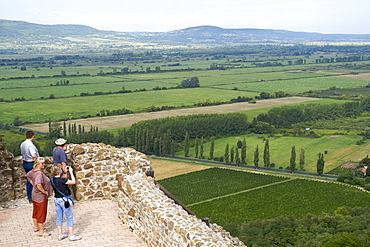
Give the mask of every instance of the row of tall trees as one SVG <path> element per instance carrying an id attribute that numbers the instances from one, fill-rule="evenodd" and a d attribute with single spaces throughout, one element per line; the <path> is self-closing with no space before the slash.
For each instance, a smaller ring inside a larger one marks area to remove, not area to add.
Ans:
<path id="1" fill-rule="evenodd" d="M 322 119 L 328 119 L 333 120 L 346 117 L 358 117 L 361 113 L 370 111 L 370 97 L 368 97 L 356 102 L 347 102 L 343 104 L 334 103 L 332 104 L 315 104 L 313 103 L 300 105 L 276 107 L 271 109 L 267 113 L 259 114 L 256 119 L 257 121 L 262 122 L 281 127 L 289 127 L 293 124 L 310 121 L 314 121 Z"/>
<path id="2" fill-rule="evenodd" d="M 85 126 L 79 124 L 73 123 L 69 123 L 67 126 L 67 122 L 63 122 L 63 124 L 56 122 L 49 121 L 48 126 L 47 140 L 48 139 L 57 138 L 62 136 L 66 137 L 67 135 L 76 134 L 80 134 L 88 132 L 98 132 L 98 127 L 95 127 L 91 125 L 89 129 L 87 130 L 86 131 Z"/>
<path id="3" fill-rule="evenodd" d="M 227 114 L 201 114 L 184 116 L 172 117 L 141 121 L 132 125 L 128 132 L 129 139 L 133 140 L 136 134 L 141 131 L 147 129 L 150 134 L 155 134 L 158 136 L 162 136 L 166 133 L 168 133 L 170 139 L 179 142 L 184 141 L 187 132 L 189 136 L 189 139 L 194 140 L 201 137 L 205 138 L 237 135 L 246 131 L 248 127 L 247 118 L 245 114 L 237 113 L 229 113 Z"/>

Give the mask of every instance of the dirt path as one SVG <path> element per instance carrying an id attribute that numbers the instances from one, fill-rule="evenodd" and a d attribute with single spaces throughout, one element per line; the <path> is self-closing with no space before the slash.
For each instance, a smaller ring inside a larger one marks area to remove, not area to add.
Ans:
<path id="1" fill-rule="evenodd" d="M 213 106 L 190 108 L 144 113 L 140 113 L 124 115 L 101 117 L 96 118 L 80 119 L 67 121 L 67 124 L 72 124 L 74 123 L 85 126 L 89 128 L 91 125 L 99 128 L 99 130 L 105 130 L 131 126 L 132 124 L 143 120 L 154 119 L 177 116 L 196 114 L 200 114 L 219 113 L 219 114 L 249 110 L 269 107 L 286 105 L 296 103 L 318 100 L 318 98 L 296 97 L 287 97 L 284 98 L 260 100 L 255 104 L 251 104 L 246 102 Z M 48 132 L 48 123 L 41 123 L 39 124 L 34 124 L 22 126 L 21 127 L 42 132 Z"/>

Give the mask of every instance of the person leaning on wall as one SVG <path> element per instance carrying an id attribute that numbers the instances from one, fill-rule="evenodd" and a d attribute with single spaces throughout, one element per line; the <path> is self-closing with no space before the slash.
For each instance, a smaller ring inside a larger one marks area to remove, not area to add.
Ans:
<path id="1" fill-rule="evenodd" d="M 40 156 L 38 151 L 36 147 L 33 143 L 34 137 L 34 132 L 30 130 L 26 132 L 26 140 L 21 143 L 20 147 L 23 163 L 23 167 L 26 173 L 26 174 L 34 168 L 34 160 L 38 157 Z M 27 196 L 30 203 L 32 202 L 32 191 L 33 187 L 29 181 L 27 180 L 26 182 L 26 186 Z"/>

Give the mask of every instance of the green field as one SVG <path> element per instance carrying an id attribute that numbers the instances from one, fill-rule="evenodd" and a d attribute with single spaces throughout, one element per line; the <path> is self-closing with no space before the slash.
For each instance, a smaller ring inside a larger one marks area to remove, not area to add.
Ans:
<path id="1" fill-rule="evenodd" d="M 305 151 L 305 163 L 304 168 L 306 172 L 316 173 L 317 154 L 326 152 L 325 159 L 325 167 L 324 171 L 327 172 L 335 168 L 348 161 L 358 162 L 358 160 L 366 156 L 367 149 L 370 148 L 370 143 L 365 145 L 357 146 L 356 142 L 361 137 L 353 135 L 335 135 L 335 138 L 326 135 L 319 138 L 301 137 L 283 137 L 269 138 L 270 156 L 270 162 L 275 164 L 275 168 L 280 168 L 284 169 L 288 167 L 290 163 L 291 150 L 292 146 L 296 146 L 296 168 L 299 169 L 299 154 L 302 147 Z M 224 138 L 215 140 L 215 146 L 214 157 L 223 157 L 225 152 L 225 148 L 228 143 L 230 147 L 235 146 L 239 140 L 246 139 L 247 149 L 247 165 L 254 166 L 254 154 L 257 144 L 259 148 L 259 166 L 263 168 L 263 152 L 265 143 L 263 139 L 264 135 L 248 135 Z M 207 158 L 209 155 L 210 143 L 204 143 L 204 154 Z M 190 148 L 189 156 L 193 159 L 195 154 L 194 148 Z M 176 156 L 183 156 L 183 151 L 176 153 Z"/>
<path id="2" fill-rule="evenodd" d="M 279 88 L 279 90 L 292 94 L 296 94 L 309 91 L 310 90 L 324 90 L 334 86 L 338 88 L 359 88 L 364 87 L 369 84 L 369 79 L 365 78 L 357 77 L 330 76 L 328 77 L 319 77 L 313 78 L 295 79 L 287 80 L 285 79 L 277 81 L 267 81 L 255 83 L 241 83 L 233 85 L 228 85 L 218 86 L 218 88 L 231 89 L 237 86 L 239 90 L 247 90 L 259 92 L 266 91 L 264 92 L 269 92 L 278 91 L 275 89 Z"/>
<path id="3" fill-rule="evenodd" d="M 115 94 L 96 96 L 75 97 L 69 98 L 41 100 L 24 101 L 14 102 L 0 103 L 0 107 L 1 121 L 11 123 L 15 116 L 20 116 L 21 121 L 26 122 L 31 122 L 35 123 L 50 120 L 78 118 L 89 115 L 95 116 L 101 109 L 110 110 L 125 108 L 135 112 L 139 112 L 150 105 L 159 106 L 170 106 L 179 107 L 193 105 L 198 102 L 208 99 L 212 101 L 228 101 L 239 96 L 253 97 L 255 93 L 230 90 L 199 88 L 192 89 L 181 89 L 141 92 L 135 93 Z"/>
<path id="4" fill-rule="evenodd" d="M 293 216 L 301 218 L 309 214 L 317 215 L 326 212 L 337 209 L 339 207 L 363 207 L 367 206 L 370 199 L 370 194 L 353 187 L 342 184 L 301 179 L 288 179 L 274 176 L 237 171 L 226 169 L 213 168 L 205 170 L 186 174 L 158 181 L 162 185 L 187 206 L 200 218 L 209 217 L 212 222 L 222 225 L 244 223 L 254 220 L 263 220 L 281 216 Z"/>
<path id="5" fill-rule="evenodd" d="M 259 220 L 268 219 L 281 216 L 293 216 L 301 218 L 309 214 L 317 215 L 322 213 L 331 211 L 343 206 L 350 207 L 367 207 L 370 199 L 370 194 L 352 187 L 345 185 L 298 179 L 249 191 L 233 196 L 221 198 L 216 200 L 195 205 L 189 208 L 201 218 L 207 216 L 214 222 L 221 225 L 226 225 L 229 223 L 234 223 L 247 222 L 253 220 Z"/>
<path id="6" fill-rule="evenodd" d="M 285 89 L 292 87 L 296 87 L 295 82 L 290 82 L 290 79 L 319 77 L 333 75 L 329 73 L 308 72 L 298 71 L 294 72 L 284 71 L 277 71 L 273 72 L 261 70 L 256 72 L 254 69 L 245 68 L 243 69 L 225 70 L 185 71 L 181 72 L 149 73 L 108 76 L 88 76 L 45 78 L 20 79 L 4 80 L 0 81 L 0 98 L 7 100 L 13 100 L 17 98 L 33 99 L 37 99 L 41 97 L 47 98 L 52 94 L 56 97 L 60 97 L 77 96 L 81 93 L 108 92 L 116 92 L 122 90 L 122 85 L 127 90 L 135 91 L 144 88 L 150 90 L 156 87 L 173 87 L 180 84 L 184 78 L 195 76 L 199 77 L 201 83 L 201 87 L 218 87 L 222 89 L 233 89 L 237 87 L 242 90 L 247 90 L 259 92 L 266 91 L 271 92 L 281 90 L 275 87 L 275 89 L 265 83 L 273 83 L 280 87 L 282 83 L 281 80 L 289 80 L 283 82 Z M 65 81 L 69 81 L 69 86 L 54 86 L 60 81 Z M 248 87 L 249 85 L 260 84 L 259 90 Z M 37 94 L 33 93 L 35 89 L 39 92 Z M 301 93 L 304 91 L 294 92 L 295 93 Z M 285 90 L 282 90 L 290 93 L 294 93 Z M 2 72 L 0 69 L 0 77 Z"/>
<path id="7" fill-rule="evenodd" d="M 236 192 L 250 189 L 268 184 L 286 180 L 288 178 L 273 176 L 263 175 L 226 169 L 213 168 L 177 176 L 175 177 L 160 180 L 161 185 L 167 188 L 171 188 L 171 193 L 175 194 L 178 199 L 183 203 L 187 205 L 197 203 L 208 199 L 227 195 Z M 185 187 L 183 183 L 187 181 Z M 233 178 L 231 179 L 224 179 L 226 178 Z"/>

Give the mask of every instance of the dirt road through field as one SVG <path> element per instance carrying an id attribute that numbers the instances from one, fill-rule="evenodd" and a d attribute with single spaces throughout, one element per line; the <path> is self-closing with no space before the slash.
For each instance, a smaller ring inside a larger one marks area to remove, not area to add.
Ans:
<path id="1" fill-rule="evenodd" d="M 116 129 L 114 128 L 128 127 L 135 123 L 143 120 L 154 119 L 177 116 L 196 114 L 227 113 L 249 110 L 269 107 L 286 105 L 296 103 L 300 103 L 309 101 L 318 100 L 318 98 L 296 97 L 287 97 L 285 98 L 269 99 L 257 101 L 256 105 L 245 102 L 212 106 L 192 108 L 188 108 L 154 112 L 130 114 L 126 115 L 111 116 L 94 118 L 71 120 L 66 122 L 68 124 L 75 124 L 85 126 L 89 128 L 91 125 L 99 128 L 99 130 Z M 36 124 L 21 126 L 25 128 L 42 132 L 48 132 L 48 123 L 42 123 L 40 124 Z"/>

